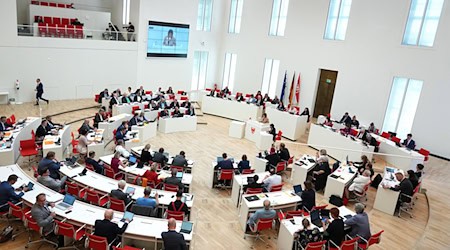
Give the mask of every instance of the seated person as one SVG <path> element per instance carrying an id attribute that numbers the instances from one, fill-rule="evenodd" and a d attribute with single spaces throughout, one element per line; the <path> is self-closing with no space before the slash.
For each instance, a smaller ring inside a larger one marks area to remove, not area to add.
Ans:
<path id="1" fill-rule="evenodd" d="M 158 104 L 158 108 L 160 109 L 164 109 L 164 110 L 168 108 L 169 106 L 165 100 L 165 98 L 161 97 L 161 98 Z"/>
<path id="2" fill-rule="evenodd" d="M 309 110 L 306 106 L 303 112 L 298 115 L 301 116 L 307 116 L 307 122 L 310 122 L 310 115 Z"/>
<path id="3" fill-rule="evenodd" d="M 355 209 L 356 215 L 353 216 L 345 221 L 345 225 L 350 226 L 351 226 L 351 231 L 348 235 L 353 238 L 357 236 L 363 237 L 364 239 L 368 240 L 371 236 L 370 225 L 367 213 L 364 211 L 365 205 L 361 203 L 356 203 L 355 205 Z"/>
<path id="4" fill-rule="evenodd" d="M 280 101 L 278 97 L 276 96 L 275 95 L 274 99 L 272 99 L 271 103 L 274 104 L 279 104 Z"/>
<path id="5" fill-rule="evenodd" d="M 79 129 L 79 131 L 86 130 L 84 131 L 88 131 L 95 130 L 93 129 L 95 128 L 90 126 L 90 121 L 89 119 L 85 119 L 82 125 Z"/>
<path id="6" fill-rule="evenodd" d="M 411 198 L 409 198 L 413 196 L 413 185 L 409 179 L 405 177 L 404 171 L 402 170 L 398 170 L 395 174 L 396 179 L 401 183 L 395 187 L 391 187 L 384 185 L 383 184 L 383 188 L 388 188 L 394 191 L 399 191 L 400 193 L 398 202 L 396 208 L 397 209 L 400 207 L 401 203 L 405 202 L 407 203 L 411 202 Z"/>
<path id="7" fill-rule="evenodd" d="M 146 178 L 148 183 L 151 182 L 153 182 L 155 186 L 159 183 L 158 175 L 157 171 L 158 167 L 157 163 L 153 163 L 150 168 L 150 170 L 146 170 L 142 177 Z"/>
<path id="8" fill-rule="evenodd" d="M 322 236 L 320 232 L 317 227 L 315 228 L 311 225 L 310 221 L 306 218 L 305 217 L 302 221 L 302 226 L 304 227 L 300 229 L 294 234 L 294 238 L 298 245 L 299 245 L 303 248 L 307 247 L 308 243 L 317 242 L 321 241 L 322 240 Z"/>
<path id="9" fill-rule="evenodd" d="M 174 218 L 170 218 L 168 221 L 168 231 L 166 232 L 162 232 L 161 235 L 163 241 L 164 249 L 169 250 L 171 249 L 176 250 L 174 249 L 181 250 L 188 250 L 183 234 L 176 231 L 177 226 L 177 222 Z"/>
<path id="10" fill-rule="evenodd" d="M 60 179 L 60 176 L 59 172 L 61 164 L 58 162 L 55 156 L 55 152 L 51 151 L 49 151 L 46 156 L 46 157 L 41 160 L 38 165 L 38 170 L 41 169 L 47 168 L 50 172 L 50 177 L 54 179 Z"/>
<path id="11" fill-rule="evenodd" d="M 302 204 L 303 208 L 307 210 L 307 211 L 311 211 L 314 206 L 315 208 L 316 204 L 315 193 L 314 186 L 310 180 L 306 180 L 304 183 L 304 185 L 305 189 L 303 191 L 301 195 L 302 200 Z"/>
<path id="12" fill-rule="evenodd" d="M 186 114 L 186 115 L 193 116 L 195 116 L 195 107 L 192 105 L 187 109 Z"/>
<path id="13" fill-rule="evenodd" d="M 122 121 L 121 125 L 116 129 L 118 131 L 123 129 L 124 127 L 127 132 L 129 129 L 128 122 L 126 121 Z"/>
<path id="14" fill-rule="evenodd" d="M 128 124 L 129 124 L 129 129 L 133 128 L 131 127 L 137 125 L 138 125 L 139 121 L 138 117 L 138 113 L 136 111 L 133 116 L 130 120 Z"/>
<path id="15" fill-rule="evenodd" d="M 290 155 L 289 151 L 286 147 L 284 143 L 280 143 L 278 154 L 281 160 L 286 161 L 288 161 L 290 159 Z"/>
<path id="16" fill-rule="evenodd" d="M 159 202 L 158 198 L 158 194 L 156 191 L 155 196 L 156 197 L 150 197 L 151 192 L 151 188 L 150 187 L 146 187 L 144 190 L 144 196 L 137 199 L 135 204 L 141 206 L 145 206 L 153 208 L 155 208 L 158 206 Z"/>
<path id="17" fill-rule="evenodd" d="M 350 162 L 350 165 L 352 165 L 358 168 L 358 171 L 361 175 L 365 169 L 366 165 L 370 163 L 370 162 L 367 156 L 365 155 L 361 155 L 361 162 Z"/>
<path id="18" fill-rule="evenodd" d="M 275 218 L 276 214 L 276 211 L 273 209 L 271 209 L 270 202 L 269 200 L 264 200 L 263 202 L 264 208 L 258 210 L 250 216 L 247 222 L 247 224 L 251 229 L 256 227 L 255 226 L 259 219 L 274 218 Z"/>
<path id="19" fill-rule="evenodd" d="M 236 93 L 235 100 L 239 102 L 246 100 L 245 99 L 242 94 L 243 93 L 238 93 L 240 92 Z"/>
<path id="20" fill-rule="evenodd" d="M 416 171 L 415 173 L 419 180 L 421 180 L 422 177 L 424 173 L 424 165 L 419 163 L 419 165 L 418 163 L 416 167 Z"/>
<path id="21" fill-rule="evenodd" d="M 369 183 L 370 183 L 370 176 L 371 172 L 368 170 L 364 170 L 362 176 L 361 174 L 357 176 L 349 187 L 344 189 L 345 195 L 345 197 L 350 198 L 352 198 L 352 195 L 354 192 L 361 193 L 363 192 L 365 186 Z"/>
<path id="22" fill-rule="evenodd" d="M 110 221 L 112 220 L 114 215 L 114 211 L 111 209 L 106 209 L 104 215 L 104 219 L 102 220 L 96 220 L 95 222 L 94 231 L 94 235 L 98 236 L 105 237 L 110 245 L 116 245 L 116 243 L 120 242 L 120 238 L 119 236 L 123 234 L 127 228 L 128 224 L 130 221 L 126 218 L 125 222 L 121 228 L 119 227 L 117 223 L 114 223 Z"/>
<path id="23" fill-rule="evenodd" d="M 104 169 L 102 161 L 98 161 L 94 159 L 95 157 L 95 151 L 91 151 L 88 153 L 88 157 L 85 159 L 85 163 L 91 165 L 94 169 L 96 173 L 103 174 L 103 169 Z"/>
<path id="24" fill-rule="evenodd" d="M 331 208 L 330 210 L 330 214 L 332 221 L 328 219 L 324 222 L 323 223 L 324 236 L 328 241 L 328 242 L 332 241 L 336 246 L 340 246 L 345 237 L 345 232 L 343 219 L 339 216 L 339 212 L 340 213 L 338 208 Z M 332 243 L 330 243 L 331 247 Z"/>
<path id="25" fill-rule="evenodd" d="M 341 134 L 346 135 L 352 134 L 351 133 L 351 123 L 346 123 L 344 128 L 340 129 Z"/>
<path id="26" fill-rule="evenodd" d="M 367 130 L 369 133 L 375 133 L 376 131 L 376 127 L 375 127 L 373 122 L 371 122 Z"/>
<path id="27" fill-rule="evenodd" d="M 0 121 L 0 131 L 6 131 L 12 129 L 12 125 L 7 123 L 7 121 L 6 123 L 7 119 L 6 116 L 1 116 Z"/>
<path id="28" fill-rule="evenodd" d="M 270 152 L 265 158 L 268 162 L 266 167 L 266 171 L 269 171 L 269 169 L 276 168 L 277 164 L 282 161 L 281 160 L 278 154 L 277 155 L 274 147 L 271 147 Z"/>
<path id="29" fill-rule="evenodd" d="M 121 101 L 123 104 L 130 103 L 132 102 L 132 100 L 126 91 L 125 93 L 124 91 Z"/>
<path id="30" fill-rule="evenodd" d="M 8 177 L 7 181 L 4 181 L 0 183 L 0 212 L 4 212 L 8 211 L 9 207 L 8 202 L 11 202 L 15 204 L 19 202 L 24 194 L 24 192 L 28 191 L 27 187 L 14 188 L 13 185 L 17 182 L 18 176 L 14 174 L 12 174 Z M 18 192 L 20 193 L 15 193 Z"/>
<path id="31" fill-rule="evenodd" d="M 46 116 L 47 124 L 47 131 L 49 131 L 53 129 L 59 129 L 63 127 L 63 125 L 53 122 L 52 121 L 52 117 L 50 116 Z"/>
<path id="32" fill-rule="evenodd" d="M 180 106 L 179 102 L 175 99 L 174 99 L 169 106 L 169 110 L 170 109 L 180 108 Z"/>
<path id="33" fill-rule="evenodd" d="M 242 158 L 241 160 L 238 164 L 238 169 L 239 173 L 242 173 L 244 169 L 250 169 L 250 164 L 248 160 L 247 161 L 247 157 L 245 153 L 243 156 L 242 154 Z"/>
<path id="34" fill-rule="evenodd" d="M 41 193 L 36 196 L 36 203 L 32 206 L 31 213 L 33 219 L 37 222 L 38 226 L 42 228 L 43 234 L 48 234 L 52 232 L 53 232 L 55 225 L 54 219 L 56 218 L 56 213 L 51 209 L 54 208 L 55 204 L 47 202 L 45 193 Z"/>
<path id="35" fill-rule="evenodd" d="M 172 117 L 183 117 L 183 113 L 181 113 L 178 107 L 174 107 L 176 108 L 174 109 Z"/>
<path id="36" fill-rule="evenodd" d="M 98 113 L 95 114 L 93 126 L 95 127 L 93 128 L 98 128 L 98 124 L 101 122 L 102 122 L 107 119 L 107 116 L 105 110 L 101 109 L 100 109 Z"/>
<path id="37" fill-rule="evenodd" d="M 171 202 L 167 207 L 169 211 L 173 211 L 184 212 L 185 216 L 189 214 L 189 209 L 187 205 L 182 200 L 183 192 L 182 190 L 178 190 L 176 196 L 176 200 Z"/>
<path id="38" fill-rule="evenodd" d="M 286 111 L 286 109 L 282 101 L 279 101 L 277 108 L 278 110 L 282 111 Z"/>
<path id="39" fill-rule="evenodd" d="M 161 118 L 165 118 L 170 116 L 168 109 L 165 109 L 159 112 L 159 117 Z"/>
<path id="40" fill-rule="evenodd" d="M 179 155 L 177 155 L 173 158 L 172 165 L 174 166 L 178 166 L 187 167 L 188 163 L 185 157 L 185 153 L 184 151 L 180 151 Z"/>
<path id="41" fill-rule="evenodd" d="M 262 99 L 263 102 L 271 102 L 272 101 L 267 93 L 266 93 Z"/>
<path id="42" fill-rule="evenodd" d="M 249 182 L 244 188 L 244 193 L 246 192 L 248 188 L 263 188 L 263 183 L 258 182 L 259 178 L 259 177 L 256 173 L 253 177 L 253 182 Z"/>
<path id="43" fill-rule="evenodd" d="M 262 106 L 264 103 L 262 99 L 262 97 L 263 96 L 259 95 L 255 97 L 256 99 L 255 104 L 258 106 Z"/>
<path id="44" fill-rule="evenodd" d="M 214 168 L 215 170 L 222 169 L 234 169 L 233 164 L 233 162 L 229 159 L 228 158 L 226 153 L 223 153 L 222 156 L 223 160 L 217 163 L 217 164 Z"/>
<path id="45" fill-rule="evenodd" d="M 274 124 L 270 124 L 270 128 L 268 132 L 270 134 L 272 134 L 273 138 L 274 143 L 276 140 L 277 132 L 274 126 Z"/>
<path id="46" fill-rule="evenodd" d="M 247 103 L 251 104 L 256 103 L 256 99 L 252 93 L 251 96 L 247 99 Z"/>
<path id="47" fill-rule="evenodd" d="M 147 122 L 149 121 L 145 118 L 145 114 L 144 112 L 140 112 L 140 113 L 137 118 L 137 122 L 140 123 Z"/>
<path id="48" fill-rule="evenodd" d="M 359 126 L 359 122 L 356 118 L 356 116 L 353 116 L 351 121 L 351 125 L 357 128 L 358 130 Z"/>
<path id="49" fill-rule="evenodd" d="M 127 165 L 123 163 L 121 159 L 120 160 L 121 153 L 118 151 L 117 150 L 114 154 L 112 159 L 111 160 L 110 168 L 113 170 L 114 174 L 120 173 L 119 172 L 119 166 L 123 167 L 123 168 L 127 167 Z"/>
<path id="50" fill-rule="evenodd" d="M 263 180 L 263 186 L 265 190 L 265 192 L 271 192 L 272 188 L 272 186 L 282 184 L 282 178 L 281 176 L 276 174 L 275 169 L 270 169 L 270 175 L 265 176 L 265 177 Z"/>
<path id="51" fill-rule="evenodd" d="M 166 94 L 174 94 L 172 87 L 169 86 L 167 92 L 166 90 Z"/>
<path id="52" fill-rule="evenodd" d="M 150 144 L 146 144 L 142 150 L 141 154 L 140 159 L 139 165 L 141 166 L 146 165 L 153 159 L 150 150 L 151 146 Z"/>
<path id="53" fill-rule="evenodd" d="M 403 146 L 409 149 L 414 150 L 416 145 L 415 146 L 415 142 L 412 138 L 412 134 L 410 132 L 408 135 L 407 133 L 407 138 L 402 142 L 402 146 Z"/>
<path id="54" fill-rule="evenodd" d="M 125 127 L 121 127 L 120 129 L 116 131 L 115 137 L 116 141 L 124 141 L 126 140 L 126 136 L 127 130 Z"/>
<path id="55" fill-rule="evenodd" d="M 124 192 L 125 186 L 126 186 L 126 182 L 124 180 L 120 180 L 118 183 L 118 189 L 112 190 L 111 189 L 110 195 L 111 197 L 124 201 L 124 205 L 127 206 L 132 200 L 130 195 Z"/>
<path id="56" fill-rule="evenodd" d="M 326 184 L 328 175 L 332 174 L 331 173 L 331 170 L 329 166 L 328 159 L 327 157 L 319 157 L 316 167 L 315 167 L 313 172 L 314 184 L 316 188 L 316 191 L 323 190 L 325 189 Z"/>
<path id="57" fill-rule="evenodd" d="M 346 124 L 350 123 L 351 124 L 352 119 L 350 117 L 348 112 L 345 112 L 345 113 L 341 119 L 340 119 L 339 123 L 343 123 Z"/>
<path id="58" fill-rule="evenodd" d="M 333 123 L 329 117 L 326 117 L 324 122 L 323 125 L 330 127 L 334 126 L 333 125 Z"/>
<path id="59" fill-rule="evenodd" d="M 408 178 L 412 184 L 413 188 L 413 191 L 419 184 L 419 180 L 415 174 L 415 172 L 411 169 L 407 171 L 408 177 Z"/>
<path id="60" fill-rule="evenodd" d="M 74 18 L 76 19 L 72 20 L 71 25 L 76 25 L 83 26 L 84 24 L 79 21 L 78 18 Z"/>
<path id="61" fill-rule="evenodd" d="M 57 179 L 54 179 L 50 177 L 50 172 L 47 167 L 45 167 L 38 170 L 39 177 L 37 179 L 38 182 L 47 187 L 57 192 L 59 192 L 64 189 L 65 183 L 67 179 L 67 176 L 62 177 L 61 180 Z"/>
<path id="62" fill-rule="evenodd" d="M 209 94 L 207 95 L 210 96 L 214 96 L 216 91 L 217 89 L 218 91 L 217 84 L 214 84 L 214 85 Z"/>
<path id="63" fill-rule="evenodd" d="M 164 183 L 177 186 L 180 188 L 178 189 L 184 191 L 184 185 L 183 185 L 181 180 L 177 177 L 177 169 L 173 169 L 175 168 L 171 169 L 171 176 L 164 179 Z"/>
<path id="64" fill-rule="evenodd" d="M 110 97 L 109 92 L 107 88 L 104 89 L 104 90 L 99 93 L 99 96 L 98 103 L 102 103 L 102 98 L 108 98 Z"/>
<path id="65" fill-rule="evenodd" d="M 155 152 L 153 158 L 153 162 L 155 162 L 161 164 L 161 167 L 164 167 L 168 161 L 168 159 L 164 153 L 164 148 L 161 147 L 158 151 L 159 152 Z"/>
<path id="66" fill-rule="evenodd" d="M 263 113 L 260 119 L 259 118 L 259 122 L 266 124 L 269 123 L 269 120 L 266 113 Z"/>
<path id="67" fill-rule="evenodd" d="M 44 118 L 41 123 L 36 130 L 36 134 L 35 135 L 37 144 L 38 143 L 42 143 L 43 140 L 46 135 L 51 135 L 52 133 L 52 132 L 47 130 L 47 122 Z"/>
<path id="68" fill-rule="evenodd" d="M 115 152 L 119 152 L 121 156 L 123 156 L 125 158 L 129 158 L 130 154 L 130 153 L 125 147 L 125 142 L 122 140 L 118 140 L 117 142 L 117 146 L 115 148 Z"/>

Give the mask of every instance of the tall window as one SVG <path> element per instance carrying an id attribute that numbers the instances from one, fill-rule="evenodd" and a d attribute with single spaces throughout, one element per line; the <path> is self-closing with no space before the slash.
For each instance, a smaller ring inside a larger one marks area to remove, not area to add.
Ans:
<path id="1" fill-rule="evenodd" d="M 273 0 L 273 4 L 271 20 L 270 26 L 269 35 L 276 36 L 284 36 L 285 28 L 286 28 L 287 14 L 288 10 L 289 0 Z"/>
<path id="2" fill-rule="evenodd" d="M 123 23 L 124 25 L 128 25 L 130 18 L 130 1 L 132 0 L 123 0 L 123 7 L 122 5 L 123 11 Z"/>
<path id="3" fill-rule="evenodd" d="M 194 54 L 194 59 L 193 74 L 191 86 L 191 90 L 195 90 L 204 89 L 206 81 L 208 58 L 209 53 L 206 51 L 195 51 Z"/>
<path id="4" fill-rule="evenodd" d="M 211 29 L 212 10 L 213 0 L 199 0 L 198 12 L 197 21 L 197 30 L 204 31 L 210 31 Z"/>
<path id="5" fill-rule="evenodd" d="M 443 5 L 444 0 L 412 0 L 411 3 L 410 10 L 406 26 L 402 43 L 405 45 L 411 45 L 426 46 L 430 47 L 433 46 L 434 41 Z"/>
<path id="6" fill-rule="evenodd" d="M 229 90 L 233 91 L 235 80 L 235 74 L 236 66 L 237 54 L 231 53 L 226 53 L 223 77 L 222 87 L 224 87 L 228 86 Z"/>
<path id="7" fill-rule="evenodd" d="M 348 22 L 351 6 L 352 0 L 330 0 L 330 2 L 328 14 L 326 27 L 324 37 L 325 39 L 334 40 L 345 40 L 345 38 Z"/>
<path id="8" fill-rule="evenodd" d="M 241 20 L 243 8 L 243 4 L 244 0 L 232 0 L 231 3 L 230 15 L 229 20 L 229 33 L 240 33 Z"/>
<path id="9" fill-rule="evenodd" d="M 385 116 L 383 126 L 383 131 L 389 131 L 396 132 L 398 138 L 405 138 L 408 133 L 410 133 L 413 123 L 421 92 L 423 83 L 423 81 L 405 78 L 395 77 L 393 83 Z"/>
<path id="10" fill-rule="evenodd" d="M 275 97 L 276 91 L 280 61 L 279 60 L 269 59 L 265 59 L 263 78 L 262 86 L 261 87 L 261 91 L 263 94 L 268 93 L 271 98 Z"/>

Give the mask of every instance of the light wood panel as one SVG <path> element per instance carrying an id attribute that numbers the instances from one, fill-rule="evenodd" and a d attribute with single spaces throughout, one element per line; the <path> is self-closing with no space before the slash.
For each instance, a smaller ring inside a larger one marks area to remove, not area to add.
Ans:
<path id="1" fill-rule="evenodd" d="M 177 153 L 181 150 L 185 151 L 188 158 L 196 161 L 193 171 L 194 178 L 191 189 L 195 196 L 195 201 L 191 218 L 195 224 L 194 239 L 192 243 L 193 249 L 250 249 L 253 243 L 250 239 L 244 240 L 242 231 L 239 226 L 237 209 L 231 204 L 231 199 L 228 192 L 211 189 L 208 185 L 209 181 L 212 177 L 210 169 L 212 159 L 224 152 L 238 160 L 243 153 L 247 154 L 251 162 L 258 151 L 254 144 L 244 139 L 240 140 L 228 137 L 228 127 L 231 120 L 205 115 L 200 119 L 208 125 L 198 125 L 198 131 L 170 134 L 164 134 L 158 133 L 157 136 L 148 141 L 154 148 L 164 147 L 168 152 Z M 430 204 L 429 208 L 425 195 L 420 194 L 414 211 L 415 217 L 411 219 L 403 219 L 391 216 L 372 209 L 376 191 L 371 188 L 368 197 L 367 208 L 373 233 L 385 229 L 381 244 L 370 249 L 449 249 L 450 239 L 447 228 L 450 223 L 450 219 L 447 211 L 450 207 L 450 185 L 447 181 L 450 176 L 449 163 L 432 157 L 426 167 L 426 173 L 423 186 L 427 191 Z M 51 102 L 49 106 L 43 105 L 43 115 L 55 113 L 80 107 L 88 107 L 95 104 L 92 100 L 78 100 L 76 101 L 59 101 Z M 19 118 L 39 114 L 39 109 L 29 104 L 13 106 L 0 105 L 0 114 L 8 115 L 13 113 Z M 73 120 L 94 114 L 97 110 L 91 109 L 62 115 L 54 117 L 54 121 L 61 122 Z M 317 151 L 305 146 L 296 144 L 285 141 L 291 153 L 297 157 L 305 153 L 313 154 Z M 1 245 L 2 248 L 21 249 L 27 240 L 25 233 L 14 241 Z M 276 249 L 276 232 L 270 232 L 269 249 Z M 375 171 L 380 173 L 386 164 L 381 160 L 376 158 Z M 317 204 L 326 204 L 322 194 L 317 194 Z M 266 249 L 266 244 L 258 242 L 253 246 L 257 249 Z M 73 131 L 80 127 L 81 121 L 71 126 Z M 113 146 L 109 145 L 106 152 L 111 154 Z M 303 136 L 299 142 L 306 142 L 307 136 Z M 52 249 L 45 245 L 39 249 Z M 30 249 L 38 249 L 38 245 Z"/>

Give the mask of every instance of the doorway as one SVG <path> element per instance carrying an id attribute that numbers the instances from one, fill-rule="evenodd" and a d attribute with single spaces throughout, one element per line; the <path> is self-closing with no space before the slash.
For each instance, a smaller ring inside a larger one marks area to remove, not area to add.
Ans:
<path id="1" fill-rule="evenodd" d="M 318 90 L 316 96 L 316 101 L 315 101 L 313 117 L 317 117 L 320 115 L 326 115 L 330 113 L 336 83 L 338 72 L 336 71 L 328 70 L 324 69 L 320 69 L 320 73 Z"/>

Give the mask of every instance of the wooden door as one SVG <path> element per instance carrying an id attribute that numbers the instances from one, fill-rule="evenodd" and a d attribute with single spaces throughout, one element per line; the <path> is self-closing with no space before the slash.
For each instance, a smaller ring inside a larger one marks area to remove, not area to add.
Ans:
<path id="1" fill-rule="evenodd" d="M 317 117 L 320 115 L 326 115 L 330 113 L 336 83 L 338 71 L 327 70 L 325 69 L 320 69 L 320 74 L 317 94 L 316 95 L 316 99 L 314 109 L 313 117 Z"/>

